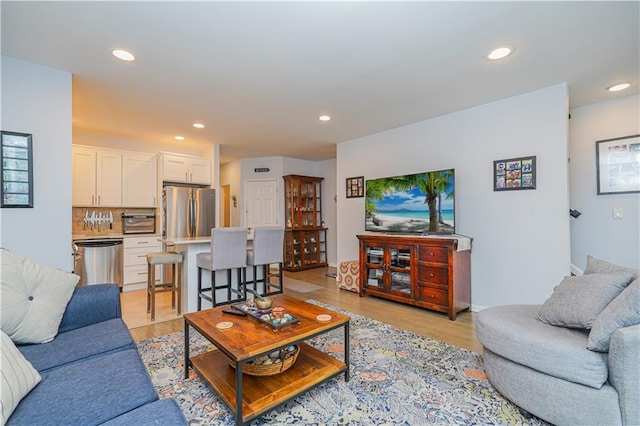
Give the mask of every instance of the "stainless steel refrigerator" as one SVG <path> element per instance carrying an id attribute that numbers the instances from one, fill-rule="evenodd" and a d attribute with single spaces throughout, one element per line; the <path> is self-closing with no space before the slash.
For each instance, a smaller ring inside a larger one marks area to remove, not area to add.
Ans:
<path id="1" fill-rule="evenodd" d="M 215 225 L 215 193 L 214 189 L 189 186 L 167 185 L 163 189 L 163 213 L 162 234 L 164 238 L 171 239 L 210 236 L 211 230 Z"/>

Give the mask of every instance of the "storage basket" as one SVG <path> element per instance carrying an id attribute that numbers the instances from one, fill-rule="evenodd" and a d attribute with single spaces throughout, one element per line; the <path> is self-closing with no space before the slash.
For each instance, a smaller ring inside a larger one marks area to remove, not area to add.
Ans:
<path id="1" fill-rule="evenodd" d="M 292 367 L 294 363 L 295 363 L 300 352 L 300 347 L 294 344 L 295 350 L 290 352 L 285 349 L 280 350 L 279 358 L 282 362 L 265 365 L 257 365 L 250 363 L 244 364 L 243 369 L 244 374 L 255 376 L 270 376 L 282 373 Z M 235 368 L 235 364 L 230 362 L 231 366 Z"/>

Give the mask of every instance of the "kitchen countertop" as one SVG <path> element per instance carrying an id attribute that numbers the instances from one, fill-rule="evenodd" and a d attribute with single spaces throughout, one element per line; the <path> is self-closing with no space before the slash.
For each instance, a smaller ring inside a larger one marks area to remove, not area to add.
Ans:
<path id="1" fill-rule="evenodd" d="M 211 236 L 204 237 L 187 237 L 171 238 L 167 239 L 161 238 L 160 241 L 165 244 L 172 245 L 192 244 L 209 243 L 211 242 Z"/>
<path id="2" fill-rule="evenodd" d="M 91 234 L 93 235 L 79 234 L 72 234 L 72 240 L 80 240 L 113 239 L 119 239 L 133 237 L 160 237 L 160 234 L 130 234 L 114 233 L 109 234 L 101 235 Z"/>
<path id="3" fill-rule="evenodd" d="M 158 240 L 165 244 L 172 245 L 187 245 L 194 244 L 211 243 L 211 236 L 207 236 L 205 237 L 188 237 L 170 238 L 166 239 L 160 238 L 162 239 Z M 253 236 L 252 234 L 247 237 L 247 241 L 253 241 Z"/>

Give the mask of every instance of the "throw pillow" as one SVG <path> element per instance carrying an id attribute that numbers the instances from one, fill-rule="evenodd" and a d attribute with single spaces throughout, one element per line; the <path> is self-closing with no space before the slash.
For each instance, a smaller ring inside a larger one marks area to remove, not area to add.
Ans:
<path id="1" fill-rule="evenodd" d="M 4 425 L 23 397 L 27 395 L 41 380 L 41 376 L 25 358 L 16 347 L 12 341 L 5 333 L 0 331 L 1 335 L 1 363 L 2 367 L 0 400 L 2 405 L 2 416 L 0 424 Z"/>
<path id="2" fill-rule="evenodd" d="M 634 279 L 640 278 L 640 269 L 631 268 L 618 265 L 599 259 L 593 257 L 589 255 L 587 257 L 587 264 L 584 271 L 584 274 L 602 273 L 606 273 L 627 272 L 632 274 Z"/>
<path id="3" fill-rule="evenodd" d="M 1 307 L 1 329 L 16 343 L 45 343 L 53 340 L 56 335 L 66 307 L 79 280 L 79 276 L 33 262 L 22 256 L 5 249 L 0 249 L 2 272 L 0 279 Z"/>
<path id="4" fill-rule="evenodd" d="M 552 325 L 573 328 L 591 328 L 595 319 L 614 298 L 628 285 L 632 278 L 630 273 L 616 273 L 614 274 L 594 274 L 565 277 L 561 283 L 555 288 L 550 298 L 545 301 L 538 314 L 537 319 L 545 323 Z"/>
<path id="5" fill-rule="evenodd" d="M 612 334 L 619 328 L 640 324 L 640 277 L 634 281 L 625 289 L 596 317 L 589 335 L 587 348 L 594 351 L 603 352 L 608 352 Z"/>

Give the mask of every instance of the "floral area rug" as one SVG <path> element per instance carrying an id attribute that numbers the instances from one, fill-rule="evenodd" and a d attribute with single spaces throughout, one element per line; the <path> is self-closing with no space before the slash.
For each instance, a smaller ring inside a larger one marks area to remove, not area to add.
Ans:
<path id="1" fill-rule="evenodd" d="M 409 332 L 384 323 L 317 302 L 309 301 L 350 316 L 351 374 L 349 383 L 341 375 L 253 421 L 252 425 L 421 425 L 427 424 L 450 425 L 547 425 L 539 419 L 523 417 L 517 407 L 501 396 L 489 383 L 483 370 L 481 357 L 476 353 Z M 229 425 L 235 422 L 231 412 L 192 370 L 188 379 L 184 380 L 184 334 L 179 332 L 139 342 L 138 348 L 161 398 L 173 398 L 178 401 L 190 425 Z M 339 329 L 313 339 L 308 343 L 340 359 L 344 359 L 343 330 Z M 194 330 L 191 334 L 191 355 L 197 355 L 214 347 Z"/>

